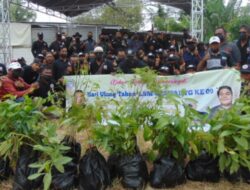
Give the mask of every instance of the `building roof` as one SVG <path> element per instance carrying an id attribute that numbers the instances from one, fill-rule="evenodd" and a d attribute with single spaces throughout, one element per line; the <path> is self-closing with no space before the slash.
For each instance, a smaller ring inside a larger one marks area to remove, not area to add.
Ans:
<path id="1" fill-rule="evenodd" d="M 111 3 L 113 0 L 27 0 L 29 1 L 55 11 L 62 13 L 67 16 L 72 17 L 76 16 L 84 12 L 86 12 L 96 7 L 101 6 L 105 4 Z M 187 13 L 189 14 L 191 11 L 191 0 L 153 0 L 153 1 L 161 3 L 167 5 L 182 9 L 183 10 Z"/>

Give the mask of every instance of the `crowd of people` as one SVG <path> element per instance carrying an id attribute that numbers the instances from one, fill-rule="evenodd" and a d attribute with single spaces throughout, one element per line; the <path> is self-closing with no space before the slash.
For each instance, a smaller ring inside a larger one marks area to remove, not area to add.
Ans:
<path id="1" fill-rule="evenodd" d="M 0 64 L 0 99 L 3 100 L 9 95 L 13 95 L 21 99 L 24 95 L 29 94 L 33 96 L 47 97 L 49 91 L 54 91 L 57 84 L 63 85 L 63 76 L 68 75 L 91 74 L 89 75 L 121 73 L 129 74 L 133 73 L 135 68 L 139 68 L 148 67 L 154 70 L 160 75 L 176 75 L 217 69 L 234 68 L 240 70 L 244 79 L 250 81 L 250 27 L 246 25 L 242 25 L 239 29 L 239 38 L 232 42 L 228 42 L 227 37 L 227 31 L 222 27 L 217 28 L 207 44 L 198 41 L 190 35 L 187 30 L 184 30 L 182 40 L 178 41 L 173 37 L 167 38 L 166 34 L 149 31 L 144 35 L 123 33 L 119 30 L 113 35 L 100 34 L 98 41 L 93 40 L 93 32 L 88 32 L 86 39 L 82 40 L 82 35 L 78 32 L 71 37 L 66 35 L 66 33 L 57 33 L 55 41 L 49 45 L 44 40 L 43 32 L 37 34 L 38 39 L 33 44 L 31 50 L 35 60 L 29 65 L 26 64 L 24 59 L 13 60 L 6 68 L 4 64 Z"/>

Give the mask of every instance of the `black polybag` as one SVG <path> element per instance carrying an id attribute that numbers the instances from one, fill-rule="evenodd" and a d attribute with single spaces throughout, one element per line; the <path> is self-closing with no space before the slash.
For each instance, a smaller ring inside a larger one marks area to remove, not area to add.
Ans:
<path id="1" fill-rule="evenodd" d="M 189 162 L 186 167 L 186 172 L 188 180 L 199 181 L 218 182 L 220 179 L 220 173 L 218 164 L 218 160 L 217 158 L 215 159 L 211 156 L 205 152 L 203 152 L 198 158 L 194 160 Z"/>
<path id="2" fill-rule="evenodd" d="M 234 183 L 241 181 L 240 180 L 240 176 L 241 174 L 239 169 L 238 171 L 231 174 L 229 171 L 225 170 L 224 172 L 224 176 L 229 182 Z"/>
<path id="3" fill-rule="evenodd" d="M 143 189 L 145 186 L 148 180 L 148 173 L 146 163 L 144 159 L 140 153 L 135 154 L 130 156 L 119 156 L 117 165 L 114 171 L 116 171 L 119 178 L 121 178 L 121 182 L 123 186 L 123 187 L 127 188 L 138 189 Z"/>
<path id="4" fill-rule="evenodd" d="M 12 173 L 12 169 L 10 167 L 10 161 L 8 157 L 6 158 L 0 158 L 0 181 L 5 180 L 7 180 Z"/>
<path id="5" fill-rule="evenodd" d="M 118 166 L 117 166 L 119 162 L 120 158 L 120 156 L 118 155 L 112 154 L 114 155 L 109 156 L 108 160 L 107 161 L 108 169 L 109 167 L 110 177 L 111 181 L 113 181 L 117 176 L 118 178 Z"/>
<path id="6" fill-rule="evenodd" d="M 53 168 L 52 173 L 52 185 L 54 189 L 59 190 L 69 190 L 73 189 L 78 186 L 78 165 L 81 153 L 81 145 L 75 141 L 76 140 L 68 136 L 66 136 L 62 142 L 64 145 L 70 147 L 70 150 L 67 151 L 64 155 L 64 156 L 72 158 L 72 161 L 64 165 L 64 173 L 62 173 L 55 168 Z"/>
<path id="7" fill-rule="evenodd" d="M 244 182 L 248 183 L 249 185 L 250 183 L 250 170 L 249 169 L 245 167 L 241 167 L 241 176 Z"/>
<path id="8" fill-rule="evenodd" d="M 110 175 L 106 160 L 105 159 L 98 151 L 96 148 L 91 148 L 87 150 L 85 154 L 80 161 L 79 170 L 79 190 L 101 190 L 107 188 L 110 184 L 111 183 L 110 179 Z"/>
<path id="9" fill-rule="evenodd" d="M 173 187 L 180 184 L 184 183 L 186 181 L 185 174 L 183 167 L 174 159 L 167 156 L 163 156 L 154 161 L 154 166 L 152 171 L 150 174 L 150 183 L 152 187 L 156 188 Z"/>
<path id="10" fill-rule="evenodd" d="M 38 151 L 34 151 L 32 147 L 27 145 L 25 145 L 20 148 L 20 150 L 19 157 L 17 162 L 16 169 L 15 173 L 14 178 L 13 190 L 32 190 L 37 188 L 41 186 L 42 184 L 42 177 L 38 177 L 37 179 L 31 180 L 28 179 L 29 176 L 38 172 L 38 169 L 36 168 L 30 168 L 29 165 L 33 163 L 37 162 L 40 155 Z"/>

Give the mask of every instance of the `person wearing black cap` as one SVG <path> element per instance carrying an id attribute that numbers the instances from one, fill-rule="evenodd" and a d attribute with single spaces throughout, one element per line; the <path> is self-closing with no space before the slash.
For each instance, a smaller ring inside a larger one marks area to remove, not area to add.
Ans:
<path id="1" fill-rule="evenodd" d="M 183 59 L 185 63 L 186 66 L 190 64 L 193 64 L 197 66 L 199 64 L 200 58 L 197 48 L 197 40 L 194 38 L 190 38 L 192 39 L 187 39 L 186 43 L 187 45 L 187 49 L 183 54 Z"/>
<path id="2" fill-rule="evenodd" d="M 167 61 L 165 65 L 167 65 L 170 69 L 170 74 L 173 75 L 177 75 L 181 74 L 181 69 L 179 59 L 179 57 L 175 56 L 177 55 L 172 54 L 171 53 L 167 59 Z"/>
<path id="3" fill-rule="evenodd" d="M 185 71 L 186 74 L 191 73 L 195 73 L 197 70 L 197 66 L 193 65 L 194 64 L 190 64 L 186 66 Z"/>
<path id="4" fill-rule="evenodd" d="M 125 60 L 118 65 L 119 67 L 119 71 L 120 69 L 123 73 L 130 74 L 134 73 L 134 69 L 139 68 L 146 67 L 147 65 L 141 60 L 137 58 L 136 60 L 134 53 L 132 49 L 128 49 L 127 52 L 127 56 Z"/>
<path id="5" fill-rule="evenodd" d="M 31 84 L 37 81 L 37 80 L 39 76 L 39 74 L 41 63 L 39 59 L 35 58 L 33 62 L 32 61 L 31 65 L 27 65 L 23 67 L 22 77 L 27 84 Z"/>
<path id="6" fill-rule="evenodd" d="M 74 39 L 71 44 L 69 48 L 69 56 L 73 55 L 74 54 L 78 54 L 83 51 L 82 44 L 81 40 L 79 39 L 83 36 L 78 32 L 76 32 L 73 36 Z"/>
<path id="7" fill-rule="evenodd" d="M 250 59 L 248 63 L 241 66 L 241 71 L 240 69 L 241 75 L 241 77 L 243 81 L 242 84 L 242 92 L 248 94 L 246 95 L 250 95 Z"/>
<path id="8" fill-rule="evenodd" d="M 155 65 L 155 58 L 156 58 L 154 54 L 151 52 L 149 52 L 147 56 L 147 62 L 146 62 L 150 69 L 154 69 Z"/>
<path id="9" fill-rule="evenodd" d="M 59 31 L 56 35 L 56 40 L 51 43 L 49 47 L 49 49 L 53 54 L 56 60 L 57 59 L 59 58 L 59 52 L 62 47 L 64 47 L 65 44 L 64 43 L 62 40 L 62 35 Z"/>
<path id="10" fill-rule="evenodd" d="M 45 53 L 43 52 L 48 50 L 48 46 L 47 41 L 46 43 L 43 39 L 43 34 L 44 33 L 40 32 L 36 35 L 38 36 L 38 40 L 37 40 L 33 42 L 31 50 L 34 57 L 36 58 L 38 55 L 39 54 L 43 53 Z"/>
<path id="11" fill-rule="evenodd" d="M 159 75 L 163 76 L 172 75 L 172 71 L 173 73 L 171 66 L 170 68 L 168 64 L 164 64 L 166 65 L 163 65 L 159 68 L 158 73 Z"/>

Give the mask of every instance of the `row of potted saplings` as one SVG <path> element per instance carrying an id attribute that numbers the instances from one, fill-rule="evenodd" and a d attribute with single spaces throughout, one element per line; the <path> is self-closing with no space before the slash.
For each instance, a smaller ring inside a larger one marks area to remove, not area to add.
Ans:
<path id="1" fill-rule="evenodd" d="M 112 181 L 116 178 L 120 178 L 123 188 L 143 189 L 149 180 L 151 186 L 155 188 L 173 187 L 177 185 L 185 183 L 186 179 L 197 181 L 218 182 L 220 179 L 221 175 L 218 164 L 218 158 L 213 158 L 204 151 L 200 155 L 197 159 L 189 162 L 184 169 L 184 166 L 171 156 L 162 156 L 155 160 L 153 164 L 153 169 L 148 173 L 145 157 L 140 154 L 139 150 L 134 151 L 137 153 L 130 155 L 110 155 L 107 161 L 106 161 L 102 154 L 94 147 L 87 150 L 84 156 L 80 160 L 81 150 L 81 146 L 72 137 L 65 137 L 62 143 L 71 149 L 64 155 L 73 158 L 70 162 L 64 165 L 64 173 L 61 173 L 54 168 L 52 172 L 52 182 L 51 187 L 58 190 L 71 189 L 79 187 L 80 190 L 95 190 L 104 189 L 112 185 Z M 39 156 L 38 152 L 32 150 L 32 147 L 26 146 L 22 146 L 21 150 L 21 154 L 17 162 L 16 171 L 14 177 L 14 190 L 29 189 L 35 189 L 42 186 L 42 178 L 40 177 L 34 180 L 28 180 L 29 176 L 36 173 L 38 169 L 30 168 L 29 165 L 37 161 Z M 231 182 L 236 182 L 240 180 L 241 175 L 245 182 L 250 182 L 250 172 L 247 168 L 241 167 L 237 173 L 231 174 L 225 171 L 224 176 Z M 1 159 L 0 168 L 1 180 L 7 179 L 12 173 L 9 164 L 9 160 Z"/>

